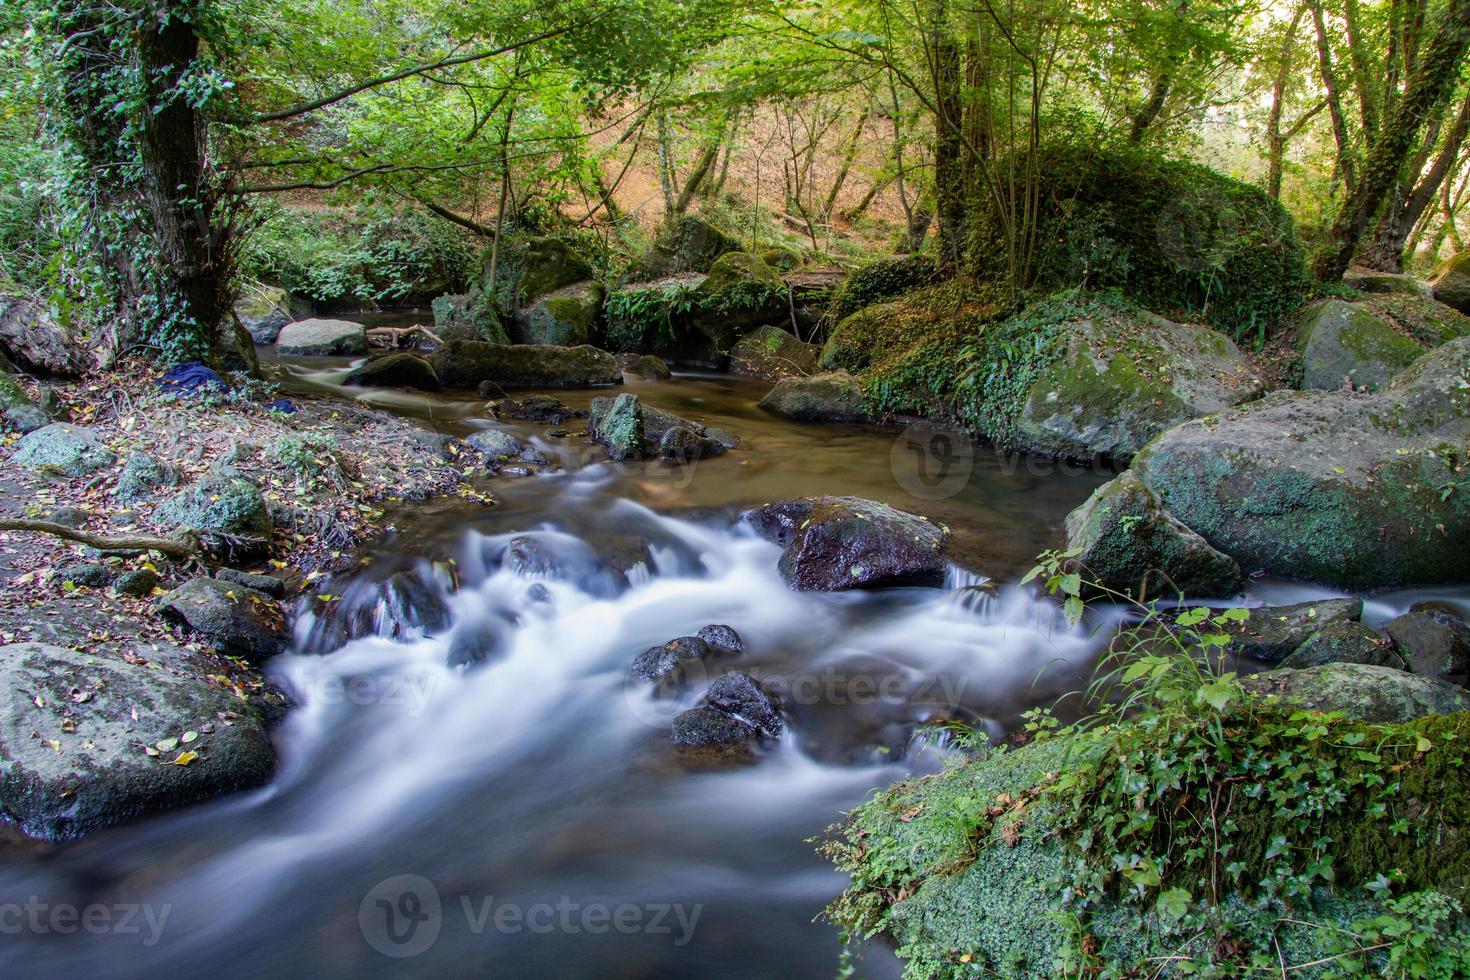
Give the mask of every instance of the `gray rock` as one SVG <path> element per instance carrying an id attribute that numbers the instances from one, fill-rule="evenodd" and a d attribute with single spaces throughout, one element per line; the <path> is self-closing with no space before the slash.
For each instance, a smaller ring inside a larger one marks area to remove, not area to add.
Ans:
<path id="1" fill-rule="evenodd" d="M 1442 613 L 1412 611 L 1391 620 L 1384 629 L 1412 672 L 1464 686 L 1470 677 L 1470 626 L 1456 618 Z"/>
<path id="2" fill-rule="evenodd" d="M 278 353 L 289 356 L 361 355 L 367 352 L 366 332 L 362 324 L 336 319 L 311 318 L 288 324 L 279 332 L 276 343 Z"/>
<path id="3" fill-rule="evenodd" d="M 1342 387 L 1345 381 L 1356 387 L 1376 390 L 1386 384 L 1424 352 L 1424 347 L 1395 330 L 1393 326 L 1364 307 L 1340 300 L 1330 299 L 1311 304 L 1303 313 L 1296 328 L 1297 345 L 1301 356 L 1303 389 L 1334 390 Z"/>
<path id="4" fill-rule="evenodd" d="M 286 619 L 278 603 L 267 595 L 234 583 L 198 577 L 159 598 L 157 607 L 161 616 L 184 627 L 189 632 L 197 635 L 223 653 L 258 660 L 279 654 L 287 648 L 289 641 Z"/>
<path id="5" fill-rule="evenodd" d="M 526 448 L 516 438 L 503 430 L 493 429 L 483 429 L 472 434 L 465 439 L 466 443 L 487 456 L 498 458 L 507 458 L 519 456 Z"/>
<path id="6" fill-rule="evenodd" d="M 176 486 L 179 478 L 177 470 L 170 464 L 165 463 L 146 453 L 133 453 L 126 459 L 114 490 L 114 495 L 120 502 L 131 503 L 147 499 L 160 489 Z"/>
<path id="7" fill-rule="evenodd" d="M 538 296 L 515 314 L 511 327 L 511 339 L 519 344 L 575 346 L 588 343 L 592 338 L 595 325 L 601 312 L 604 295 L 603 286 L 590 280 L 564 286 Z"/>
<path id="8" fill-rule="evenodd" d="M 744 723 L 764 737 L 775 738 L 781 733 L 783 725 L 779 707 L 775 700 L 762 686 L 746 673 L 738 672 L 721 676 L 713 682 L 704 697 L 704 702 L 709 706 Z"/>
<path id="9" fill-rule="evenodd" d="M 55 578 L 62 582 L 69 582 L 74 585 L 95 588 L 103 588 L 112 583 L 116 574 L 113 568 L 105 564 L 97 563 L 67 565 L 56 569 Z"/>
<path id="10" fill-rule="evenodd" d="M 1147 596 L 1227 597 L 1237 593 L 1243 578 L 1238 565 L 1160 507 L 1157 497 L 1129 470 L 1101 488 L 1066 518 L 1067 549 L 1080 551 L 1075 561 L 1087 581 L 1140 598 Z"/>
<path id="11" fill-rule="evenodd" d="M 687 664 L 699 662 L 716 652 L 700 637 L 680 637 L 659 646 L 651 647 L 635 657 L 629 668 L 630 674 L 641 679 L 661 683 L 682 683 L 685 679 L 684 672 Z"/>
<path id="12" fill-rule="evenodd" d="M 119 595 L 137 598 L 143 598 L 151 595 L 158 584 L 158 576 L 151 570 L 143 568 L 127 571 L 119 574 L 113 583 L 113 591 Z"/>
<path id="13" fill-rule="evenodd" d="M 839 423 L 860 423 L 868 420 L 863 391 L 855 379 L 845 372 L 838 371 L 809 377 L 781 379 L 759 403 L 761 408 L 797 421 Z"/>
<path id="14" fill-rule="evenodd" d="M 726 446 L 720 441 L 707 437 L 703 424 L 645 405 L 636 395 L 624 392 L 613 399 L 599 398 L 593 399 L 588 427 L 588 437 L 606 449 L 610 458 L 616 461 L 662 456 L 666 458 L 689 460 L 718 455 L 726 451 Z"/>
<path id="15" fill-rule="evenodd" d="M 373 358 L 350 373 L 343 382 L 350 386 L 372 387 L 410 388 L 430 392 L 438 391 L 440 387 L 438 377 L 429 362 L 419 356 L 406 352 L 394 352 Z"/>
<path id="16" fill-rule="evenodd" d="M 1388 667 L 1363 664 L 1330 664 L 1303 670 L 1275 670 L 1245 677 L 1241 684 L 1251 693 L 1261 696 L 1274 695 L 1290 705 L 1325 712 L 1340 711 L 1361 721 L 1381 723 L 1401 723 L 1432 714 L 1447 714 L 1470 709 L 1470 698 L 1464 690 L 1448 683 Z"/>
<path id="17" fill-rule="evenodd" d="M 217 475 L 203 478 L 171 497 L 158 507 L 154 514 L 154 523 L 169 527 L 184 526 L 201 532 L 234 536 L 265 544 L 271 536 L 273 524 L 269 507 L 260 491 L 255 485 L 240 477 Z"/>
<path id="18" fill-rule="evenodd" d="M 1362 600 L 1353 598 L 1312 601 L 1282 606 L 1268 606 L 1251 609 L 1246 620 L 1221 627 L 1230 636 L 1227 653 L 1269 663 L 1281 663 L 1322 628 L 1359 621 L 1363 608 Z"/>
<path id="19" fill-rule="evenodd" d="M 1348 621 L 1336 623 L 1321 627 L 1282 662 L 1281 669 L 1301 669 L 1333 664 L 1364 664 L 1404 669 L 1405 663 L 1376 632 L 1360 623 Z"/>
<path id="20" fill-rule="evenodd" d="M 645 380 L 657 381 L 670 379 L 673 375 L 667 364 L 660 358 L 654 355 L 620 354 L 616 360 L 624 375 L 632 374 Z"/>
<path id="21" fill-rule="evenodd" d="M 49 316 L 42 306 L 19 296 L 0 294 L 0 350 L 22 368 L 37 374 L 71 376 L 81 372 L 84 356 L 65 328 Z"/>
<path id="22" fill-rule="evenodd" d="M 206 669 L 185 676 L 105 656 L 34 643 L 0 646 L 0 809 L 28 835 L 51 840 L 67 839 L 142 816 L 265 783 L 274 769 L 274 755 L 264 724 L 225 687 L 205 679 Z M 143 750 L 166 738 L 176 741 L 152 757 Z M 185 750 L 198 755 L 186 764 L 170 764 Z M 191 732 L 196 736 L 185 744 L 181 739 Z"/>
<path id="23" fill-rule="evenodd" d="M 1366 293 L 1375 294 L 1393 294 L 1406 295 L 1424 299 L 1433 299 L 1433 290 L 1427 283 L 1407 274 L 1398 274 L 1369 272 L 1367 273 L 1349 273 L 1343 276 L 1344 284 Z"/>
<path id="24" fill-rule="evenodd" d="M 730 350 L 730 373 L 772 380 L 810 375 L 816 372 L 820 350 L 814 345 L 805 343 L 784 329 L 771 325 L 758 328 L 740 339 Z"/>
<path id="25" fill-rule="evenodd" d="M 65 423 L 52 423 L 23 436 L 11 461 L 27 468 L 52 472 L 74 478 L 86 476 L 115 464 L 116 455 L 102 444 L 94 430 Z"/>
<path id="26" fill-rule="evenodd" d="M 1430 284 L 1435 300 L 1470 316 L 1470 249 L 1458 253 L 1440 267 Z"/>
<path id="27" fill-rule="evenodd" d="M 823 591 L 900 586 L 937 586 L 943 583 L 947 567 L 945 555 L 949 532 L 923 518 L 876 502 L 852 497 L 812 497 L 769 504 L 750 513 L 748 518 L 759 533 L 784 547 L 779 568 L 788 585 L 794 589 Z"/>
<path id="28" fill-rule="evenodd" d="M 46 518 L 49 522 L 75 529 L 79 529 L 85 526 L 90 520 L 90 514 L 82 508 L 66 505 L 57 508 Z"/>
<path id="29" fill-rule="evenodd" d="M 243 586 L 265 594 L 276 599 L 285 598 L 286 586 L 284 581 L 277 577 L 269 575 L 252 573 L 225 567 L 214 570 L 213 577 L 217 580 Z"/>
<path id="30" fill-rule="evenodd" d="M 22 404 L 12 406 L 4 409 L 3 416 L 7 425 L 15 431 L 24 434 L 32 432 L 51 424 L 52 419 L 44 410 L 34 404 Z"/>
<path id="31" fill-rule="evenodd" d="M 235 316 L 255 344 L 264 345 L 275 343 L 281 331 L 290 320 L 289 300 L 284 290 L 278 287 L 252 283 L 245 286 L 241 296 L 234 304 Z"/>
<path id="32" fill-rule="evenodd" d="M 742 638 L 731 626 L 719 624 L 711 624 L 700 629 L 697 634 L 697 638 L 712 646 L 734 653 L 742 653 L 744 648 Z"/>

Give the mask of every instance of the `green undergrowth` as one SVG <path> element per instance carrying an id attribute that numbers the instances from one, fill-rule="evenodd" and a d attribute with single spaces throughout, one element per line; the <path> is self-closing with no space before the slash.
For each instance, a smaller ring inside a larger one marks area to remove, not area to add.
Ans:
<path id="1" fill-rule="evenodd" d="M 827 914 L 854 935 L 891 934 L 911 976 L 1365 976 L 1446 977 L 1470 975 L 1470 933 L 1461 905 L 1470 882 L 1470 768 L 1470 713 L 1427 717 L 1401 724 L 1368 724 L 1339 714 L 1303 711 L 1248 695 L 1232 675 L 1209 667 L 1243 610 L 1147 610 L 1143 625 L 1120 636 L 1088 694 L 1095 712 L 1066 726 L 1048 711 L 1031 712 L 1020 747 L 997 748 L 931 776 L 898 784 L 858 808 L 824 841 L 823 852 L 853 878 Z M 1041 570 L 1049 586 L 1080 613 L 1081 578 L 1065 571 L 1065 556 L 1049 555 Z"/>
<path id="2" fill-rule="evenodd" d="M 615 289 L 608 294 L 603 310 L 607 346 L 614 352 L 663 350 L 674 344 L 695 318 L 726 318 L 770 308 L 774 302 L 786 303 L 785 288 L 753 280 L 742 280 L 713 292 L 700 289 L 698 280 L 690 279 Z"/>

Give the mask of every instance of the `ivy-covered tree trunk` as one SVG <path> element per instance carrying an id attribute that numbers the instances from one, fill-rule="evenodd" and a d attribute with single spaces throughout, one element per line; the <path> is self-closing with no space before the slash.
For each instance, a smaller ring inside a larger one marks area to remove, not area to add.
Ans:
<path id="1" fill-rule="evenodd" d="M 1384 205 L 1385 199 L 1401 176 L 1425 124 L 1435 108 L 1448 98 L 1457 82 L 1463 58 L 1470 43 L 1470 0 L 1450 0 L 1438 21 L 1433 34 L 1409 78 L 1407 86 L 1391 120 L 1387 121 L 1371 147 L 1367 162 L 1352 193 L 1347 196 L 1314 262 L 1313 274 L 1320 281 L 1337 281 L 1348 268 L 1361 238 Z"/>
<path id="2" fill-rule="evenodd" d="M 961 86 L 962 74 L 961 48 L 948 28 L 944 0 L 935 0 L 931 9 L 932 24 L 927 45 L 931 78 L 934 90 L 935 132 L 934 186 L 942 264 L 949 269 L 958 268 L 965 242 L 967 165 L 963 134 L 964 106 Z"/>
<path id="3" fill-rule="evenodd" d="M 253 346 L 242 340 L 230 310 L 232 280 L 232 219 L 209 167 L 202 104 L 208 99 L 210 79 L 200 68 L 200 26 L 208 16 L 207 0 L 144 0 L 103 9 L 72 3 L 56 9 L 58 80 L 62 99 L 61 134 L 80 157 L 72 173 L 72 191 L 83 204 L 83 226 L 115 305 L 120 350 L 142 350 L 167 363 L 198 359 L 232 371 L 255 368 Z"/>

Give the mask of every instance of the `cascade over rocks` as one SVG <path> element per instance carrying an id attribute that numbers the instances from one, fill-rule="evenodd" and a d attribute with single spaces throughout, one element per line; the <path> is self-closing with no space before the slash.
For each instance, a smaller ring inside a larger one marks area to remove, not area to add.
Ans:
<path id="1" fill-rule="evenodd" d="M 71 839 L 106 826 L 265 783 L 274 771 L 274 753 L 262 718 L 233 695 L 231 689 L 206 677 L 214 671 L 197 655 L 180 650 L 182 671 L 39 643 L 0 646 L 0 809 L 29 836 L 52 840 Z M 186 752 L 195 756 L 185 764 L 169 764 Z"/>
<path id="2" fill-rule="evenodd" d="M 1424 356 L 1377 394 L 1277 392 L 1253 403 L 1172 428 L 1150 443 L 1132 463 L 1140 480 L 1158 496 L 1166 510 L 1247 569 L 1349 589 L 1368 589 L 1400 584 L 1470 581 L 1470 478 L 1458 449 L 1470 441 L 1470 338 L 1459 338 Z"/>
<path id="3" fill-rule="evenodd" d="M 950 532 L 922 517 L 891 508 L 884 504 L 853 497 L 811 497 L 768 504 L 745 515 L 760 535 L 784 547 L 778 567 L 790 588 L 806 591 L 834 591 L 905 586 L 938 586 L 944 582 L 947 566 L 944 555 Z"/>

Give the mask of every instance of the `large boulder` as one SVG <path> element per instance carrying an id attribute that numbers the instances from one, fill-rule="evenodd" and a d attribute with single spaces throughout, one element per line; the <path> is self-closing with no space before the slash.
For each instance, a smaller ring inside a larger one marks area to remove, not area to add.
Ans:
<path id="1" fill-rule="evenodd" d="M 263 593 L 239 584 L 207 578 L 196 578 L 158 598 L 158 611 L 165 619 L 179 624 L 189 633 L 199 636 L 222 653 L 260 661 L 283 652 L 290 642 L 285 615 L 276 600 Z"/>
<path id="2" fill-rule="evenodd" d="M 1304 311 L 1296 327 L 1296 341 L 1301 356 L 1303 389 L 1333 390 L 1348 385 L 1375 391 L 1392 379 L 1424 352 L 1424 348 L 1363 306 L 1330 298 L 1313 304 Z"/>
<path id="3" fill-rule="evenodd" d="M 587 436 L 594 442 L 604 447 L 610 458 L 616 461 L 661 457 L 685 461 L 719 455 L 731 448 L 702 424 L 646 405 L 635 394 L 623 393 L 614 398 L 595 398 L 592 403 Z"/>
<path id="4" fill-rule="evenodd" d="M 154 512 L 153 523 L 166 527 L 183 526 L 200 532 L 254 541 L 260 547 L 268 541 L 274 528 L 269 506 L 258 487 L 249 481 L 237 476 L 215 475 L 205 477 L 186 487 L 162 503 Z"/>
<path id="5" fill-rule="evenodd" d="M 807 591 L 832 591 L 900 586 L 937 586 L 943 584 L 947 569 L 945 554 L 949 531 L 923 518 L 877 502 L 853 497 L 811 497 L 768 504 L 750 513 L 748 518 L 759 533 L 784 548 L 778 567 L 790 588 Z"/>
<path id="6" fill-rule="evenodd" d="M 653 245 L 634 261 L 628 273 L 629 281 L 648 281 L 688 272 L 703 272 L 708 270 L 721 255 L 739 250 L 740 244 L 702 219 L 692 216 L 683 216 L 661 230 Z"/>
<path id="7" fill-rule="evenodd" d="M 1009 442 L 1014 448 L 1043 455 L 1086 459 L 1101 455 L 1128 458 L 1161 431 L 1186 420 L 1213 413 L 1257 397 L 1264 388 L 1260 378 L 1230 338 L 1208 327 L 1175 323 L 1142 311 L 1112 311 L 1073 322 L 1067 330 L 1060 354 L 1029 384 L 1010 427 Z"/>
<path id="8" fill-rule="evenodd" d="M 719 257 L 710 268 L 707 276 L 693 291 L 694 304 L 689 315 L 690 325 L 709 340 L 718 353 L 728 352 L 738 340 L 755 327 L 784 320 L 789 317 L 788 302 L 785 285 L 779 274 L 756 255 L 743 252 L 730 252 Z"/>
<path id="9" fill-rule="evenodd" d="M 511 338 L 515 343 L 528 344 L 574 346 L 592 341 L 603 300 L 603 287 L 595 281 L 585 281 L 562 287 L 538 296 L 516 314 L 512 323 Z"/>
<path id="10" fill-rule="evenodd" d="M 1406 583 L 1470 581 L 1470 475 L 1465 472 L 1462 449 L 1470 434 L 1470 338 L 1462 338 L 1427 354 L 1377 394 L 1342 392 L 1279 392 L 1214 417 L 1181 424 L 1156 438 L 1136 458 L 1132 467 L 1170 512 L 1245 568 L 1350 589 L 1368 589 Z"/>
<path id="11" fill-rule="evenodd" d="M 12 460 L 17 465 L 74 478 L 86 476 L 111 466 L 116 460 L 116 455 L 102 444 L 95 430 L 66 423 L 54 423 L 30 432 L 22 438 Z"/>
<path id="12" fill-rule="evenodd" d="M 343 382 L 349 386 L 409 388 L 432 392 L 440 389 L 439 380 L 432 366 L 423 358 L 409 352 L 393 352 L 373 358 L 352 371 Z"/>
<path id="13" fill-rule="evenodd" d="M 1434 297 L 1437 301 L 1453 308 L 1463 314 L 1470 315 L 1470 249 L 1459 253 L 1443 264 L 1437 272 L 1430 284 Z"/>
<path id="14" fill-rule="evenodd" d="M 1386 623 L 1385 630 L 1399 654 L 1414 673 L 1445 680 L 1463 686 L 1470 677 L 1470 626 L 1456 617 L 1436 611 L 1410 611 Z"/>
<path id="15" fill-rule="evenodd" d="M 761 408 L 798 421 L 856 423 L 869 420 L 864 392 L 855 379 L 845 371 L 835 371 L 808 377 L 781 378 L 759 403 Z"/>
<path id="16" fill-rule="evenodd" d="M 311 318 L 291 323 L 282 328 L 277 337 L 276 344 L 278 353 L 289 356 L 312 356 L 357 355 L 365 353 L 367 349 L 366 331 L 362 324 L 336 319 Z"/>
<path id="17" fill-rule="evenodd" d="M 461 341 L 477 341 L 498 344 L 509 344 L 511 340 L 503 321 L 493 302 L 484 293 L 476 291 L 469 294 L 444 294 L 431 301 L 436 333 L 443 342 Z"/>
<path id="18" fill-rule="evenodd" d="M 587 388 L 621 384 L 621 374 L 611 354 L 587 345 L 568 347 L 545 345 L 503 345 L 472 341 L 455 341 L 444 344 L 433 353 L 429 361 L 444 387 L 474 389 L 483 382 L 490 381 L 505 389 L 518 388 Z"/>
<path id="19" fill-rule="evenodd" d="M 1338 622 L 1319 629 L 1282 662 L 1281 669 L 1302 669 L 1334 664 L 1364 664 L 1404 669 L 1405 663 L 1375 631 L 1359 622 Z"/>
<path id="20" fill-rule="evenodd" d="M 1148 596 L 1226 597 L 1236 594 L 1243 578 L 1238 563 L 1212 548 L 1207 542 L 1160 507 L 1157 497 L 1129 470 L 1099 489 L 1066 518 L 1067 548 L 1078 552 L 1076 559 L 1087 581 L 1143 599 Z"/>
<path id="21" fill-rule="evenodd" d="M 1412 296 L 1424 299 L 1433 299 L 1432 287 L 1412 275 L 1364 271 L 1346 273 L 1342 279 L 1345 285 L 1369 294 L 1401 295 Z"/>
<path id="22" fill-rule="evenodd" d="M 1431 714 L 1446 714 L 1470 710 L 1470 697 L 1465 690 L 1440 680 L 1416 675 L 1392 667 L 1354 663 L 1335 663 L 1301 670 L 1281 669 L 1252 675 L 1243 679 L 1241 684 L 1251 693 L 1261 696 L 1275 696 L 1294 706 L 1325 712 L 1340 711 L 1355 719 L 1374 723 L 1403 722 Z"/>
<path id="23" fill-rule="evenodd" d="M 672 372 L 665 361 L 654 355 L 646 354 L 625 353 L 617 355 L 616 360 L 625 377 L 630 373 L 644 380 L 655 381 L 669 380 L 672 376 Z"/>
<path id="24" fill-rule="evenodd" d="M 180 673 L 145 663 L 36 643 L 0 646 L 0 809 L 29 836 L 60 841 L 151 813 L 264 784 L 274 770 L 274 751 L 262 720 L 235 697 L 230 687 L 206 678 L 206 668 Z"/>
<path id="25" fill-rule="evenodd" d="M 0 294 L 0 352 L 22 368 L 33 373 L 67 376 L 77 374 L 83 367 L 83 357 L 65 329 L 36 304 L 22 297 Z"/>
<path id="26" fill-rule="evenodd" d="M 784 329 L 770 324 L 758 328 L 736 342 L 730 350 L 730 373 L 772 380 L 810 375 L 816 370 L 819 348 L 800 340 Z"/>
<path id="27" fill-rule="evenodd" d="M 289 300 L 283 288 L 256 283 L 250 283 L 245 285 L 233 308 L 235 316 L 255 344 L 267 345 L 275 343 L 281 331 L 291 319 Z"/>
<path id="28" fill-rule="evenodd" d="M 1232 655 L 1274 664 L 1282 662 L 1322 629 L 1359 620 L 1363 609 L 1363 600 L 1354 598 L 1317 600 L 1281 606 L 1263 606 L 1250 609 L 1245 620 L 1226 624 L 1220 629 L 1230 637 L 1226 649 Z"/>

